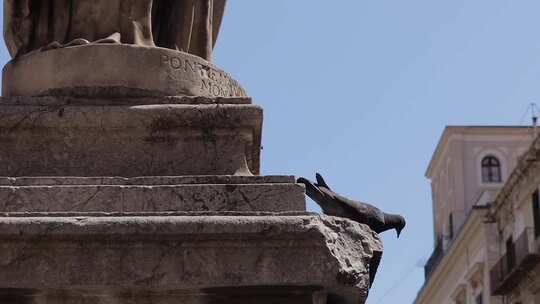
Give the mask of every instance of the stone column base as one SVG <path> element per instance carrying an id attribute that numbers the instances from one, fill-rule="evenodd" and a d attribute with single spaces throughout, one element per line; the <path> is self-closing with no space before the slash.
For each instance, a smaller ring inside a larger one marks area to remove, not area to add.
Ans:
<path id="1" fill-rule="evenodd" d="M 382 245 L 377 235 L 366 226 L 352 221 L 305 212 L 304 186 L 296 184 L 293 176 L 250 176 L 250 172 L 258 175 L 261 143 L 262 110 L 245 98 L 138 97 L 126 98 L 13 97 L 0 99 L 0 176 L 13 176 L 0 179 L 0 304 L 199 304 L 206 303 L 353 304 L 364 303 L 382 254 Z"/>

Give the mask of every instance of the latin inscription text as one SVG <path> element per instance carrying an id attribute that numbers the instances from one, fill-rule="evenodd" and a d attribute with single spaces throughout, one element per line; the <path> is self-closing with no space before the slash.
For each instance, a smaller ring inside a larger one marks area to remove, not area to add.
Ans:
<path id="1" fill-rule="evenodd" d="M 172 56 L 162 55 L 160 60 L 161 66 L 166 66 L 176 71 L 195 74 L 197 78 L 201 79 L 200 90 L 207 93 L 211 96 L 220 97 L 225 97 L 246 96 L 245 92 L 238 82 L 231 78 L 224 72 L 207 65 L 192 60 L 187 58 L 176 57 Z"/>

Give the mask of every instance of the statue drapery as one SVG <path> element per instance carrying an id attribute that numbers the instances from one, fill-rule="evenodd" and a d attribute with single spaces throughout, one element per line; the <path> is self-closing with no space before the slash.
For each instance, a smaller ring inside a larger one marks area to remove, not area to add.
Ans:
<path id="1" fill-rule="evenodd" d="M 119 43 L 161 47 L 179 50 L 211 60 L 212 53 L 219 31 L 225 8 L 226 0 L 4 0 L 4 35 L 10 54 L 15 57 L 37 50 L 64 46 L 91 43 Z"/>

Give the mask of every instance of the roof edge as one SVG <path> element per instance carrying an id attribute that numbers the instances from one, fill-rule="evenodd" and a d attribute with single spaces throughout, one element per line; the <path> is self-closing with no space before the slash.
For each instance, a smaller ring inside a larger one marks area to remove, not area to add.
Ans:
<path id="1" fill-rule="evenodd" d="M 459 133 L 463 133 L 464 134 L 470 131 L 481 130 L 488 130 L 492 131 L 498 129 L 505 130 L 530 130 L 531 126 L 503 125 L 494 125 L 490 126 L 486 125 L 446 125 L 442 133 L 435 149 L 432 155 L 431 159 L 425 172 L 425 177 L 429 179 L 433 176 L 433 171 L 437 166 L 439 162 L 443 152 L 447 146 L 450 140 L 452 135 Z"/>

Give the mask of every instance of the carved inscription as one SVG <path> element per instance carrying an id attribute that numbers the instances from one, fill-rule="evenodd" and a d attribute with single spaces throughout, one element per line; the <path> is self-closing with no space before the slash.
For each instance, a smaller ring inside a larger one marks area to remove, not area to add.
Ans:
<path id="1" fill-rule="evenodd" d="M 169 68 L 178 73 L 188 73 L 189 78 L 199 82 L 201 92 L 214 97 L 241 97 L 246 96 L 246 92 L 239 84 L 236 80 L 232 79 L 229 75 L 222 71 L 218 70 L 213 67 L 200 62 L 194 61 L 193 59 L 173 56 L 162 55 L 160 59 L 160 66 Z"/>

